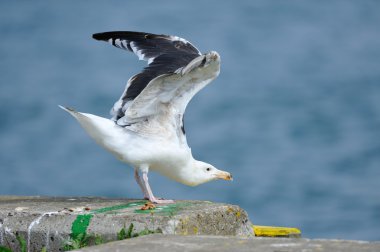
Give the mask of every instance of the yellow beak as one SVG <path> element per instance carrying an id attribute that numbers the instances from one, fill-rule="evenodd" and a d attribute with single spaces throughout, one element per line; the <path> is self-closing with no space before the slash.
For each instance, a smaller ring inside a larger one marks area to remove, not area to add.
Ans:
<path id="1" fill-rule="evenodd" d="M 219 171 L 216 175 L 217 178 L 219 179 L 228 180 L 232 181 L 233 179 L 231 174 L 227 172 L 221 171 Z"/>

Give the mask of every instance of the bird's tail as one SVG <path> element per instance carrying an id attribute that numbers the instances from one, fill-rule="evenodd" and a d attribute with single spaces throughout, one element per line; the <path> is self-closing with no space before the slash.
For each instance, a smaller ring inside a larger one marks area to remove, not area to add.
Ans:
<path id="1" fill-rule="evenodd" d="M 61 106 L 63 105 L 58 105 L 60 108 L 66 111 L 71 114 L 72 113 L 76 113 L 76 112 L 73 108 L 67 107 Z"/>
<path id="2" fill-rule="evenodd" d="M 79 112 L 71 108 L 59 105 L 59 107 L 67 112 L 73 116 L 80 124 L 89 135 L 100 145 L 110 151 L 114 153 L 114 144 L 124 133 L 123 128 L 115 124 L 115 122 L 109 119 L 101 117 L 91 114 Z"/>

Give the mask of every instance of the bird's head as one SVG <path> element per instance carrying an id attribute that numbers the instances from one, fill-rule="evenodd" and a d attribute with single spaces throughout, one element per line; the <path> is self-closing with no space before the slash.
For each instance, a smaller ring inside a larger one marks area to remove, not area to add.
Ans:
<path id="1" fill-rule="evenodd" d="M 228 172 L 220 170 L 209 164 L 201 161 L 195 160 L 193 160 L 191 169 L 191 174 L 188 174 L 188 179 L 189 179 L 186 184 L 191 185 L 189 186 L 194 186 L 205 183 L 210 181 L 219 179 L 228 180 L 233 180 L 232 175 Z"/>

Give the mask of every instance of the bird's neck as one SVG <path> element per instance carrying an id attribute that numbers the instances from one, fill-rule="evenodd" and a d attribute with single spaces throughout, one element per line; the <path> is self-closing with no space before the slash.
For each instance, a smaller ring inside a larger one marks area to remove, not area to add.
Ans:
<path id="1" fill-rule="evenodd" d="M 187 163 L 186 165 L 181 167 L 177 176 L 176 180 L 179 182 L 189 186 L 196 186 L 202 183 L 201 181 L 200 183 L 200 179 L 198 176 L 199 172 L 196 170 L 198 169 L 195 164 L 196 160 L 191 156 L 191 158 Z"/>

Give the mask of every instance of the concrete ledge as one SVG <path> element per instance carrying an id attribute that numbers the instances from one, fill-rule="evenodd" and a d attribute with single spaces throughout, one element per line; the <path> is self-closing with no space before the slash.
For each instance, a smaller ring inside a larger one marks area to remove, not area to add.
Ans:
<path id="1" fill-rule="evenodd" d="M 236 251 L 240 252 L 249 251 L 272 252 L 291 252 L 300 251 L 311 252 L 315 251 L 322 252 L 376 252 L 380 251 L 380 243 L 376 242 L 349 241 L 339 240 L 316 240 L 293 238 L 249 238 L 221 236 L 182 236 L 153 234 L 152 235 L 119 241 L 92 247 L 85 248 L 77 251 L 88 252 L 128 251 L 141 252 L 164 251 L 178 252 L 213 251 L 224 252 Z"/>
<path id="2" fill-rule="evenodd" d="M 48 251 L 59 251 L 73 240 L 82 238 L 86 235 L 88 245 L 94 245 L 98 239 L 104 242 L 117 240 L 121 230 L 132 227 L 132 234 L 137 234 L 141 232 L 152 233 L 191 235 L 189 234 L 206 235 L 253 236 L 252 228 L 246 212 L 238 206 L 201 201 L 178 201 L 174 204 L 162 205 L 153 210 L 140 210 L 146 201 L 142 200 L 122 199 L 111 199 L 92 197 L 75 197 L 71 198 L 63 197 L 26 197 L 0 196 L 0 244 L 6 247 L 10 247 L 13 251 L 20 251 L 20 242 L 17 237 L 25 241 L 28 251 L 40 251 L 44 248 Z"/>

